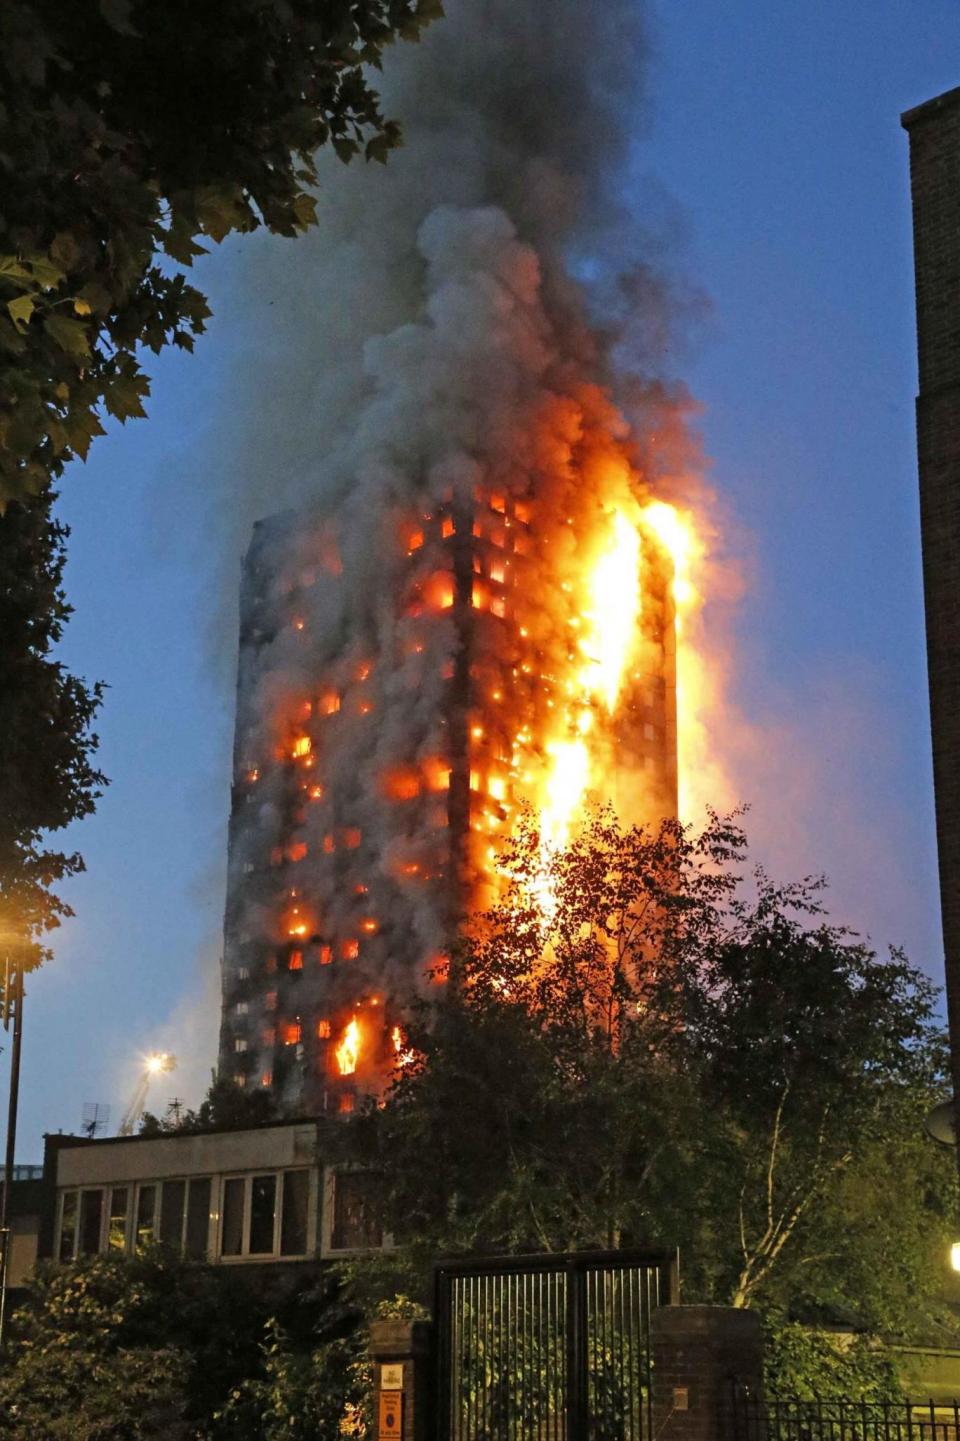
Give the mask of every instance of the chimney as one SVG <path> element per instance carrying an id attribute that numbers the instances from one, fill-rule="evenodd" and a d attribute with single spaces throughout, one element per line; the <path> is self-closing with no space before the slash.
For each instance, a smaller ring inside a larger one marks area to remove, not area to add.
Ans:
<path id="1" fill-rule="evenodd" d="M 960 1099 L 960 91 L 959 87 L 904 113 L 900 119 L 909 136 L 913 216 L 919 372 L 917 433 L 928 668 L 941 902 L 954 1095 Z"/>

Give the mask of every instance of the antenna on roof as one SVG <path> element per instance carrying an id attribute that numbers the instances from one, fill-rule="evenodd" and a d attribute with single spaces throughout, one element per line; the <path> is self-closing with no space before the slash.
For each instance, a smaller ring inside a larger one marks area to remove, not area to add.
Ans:
<path id="1" fill-rule="evenodd" d="M 84 1102 L 82 1109 L 82 1134 L 91 1139 L 95 1138 L 98 1133 L 105 1130 L 109 1122 L 111 1107 L 107 1104 L 96 1102 Z"/>

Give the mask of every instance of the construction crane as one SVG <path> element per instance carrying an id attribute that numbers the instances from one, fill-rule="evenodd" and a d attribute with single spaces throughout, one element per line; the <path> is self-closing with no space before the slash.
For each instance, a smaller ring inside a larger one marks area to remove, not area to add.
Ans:
<path id="1" fill-rule="evenodd" d="M 168 1053 L 153 1053 L 146 1057 L 141 1075 L 118 1129 L 118 1136 L 131 1136 L 142 1114 L 151 1082 L 159 1075 L 172 1072 L 176 1065 L 176 1058 Z"/>

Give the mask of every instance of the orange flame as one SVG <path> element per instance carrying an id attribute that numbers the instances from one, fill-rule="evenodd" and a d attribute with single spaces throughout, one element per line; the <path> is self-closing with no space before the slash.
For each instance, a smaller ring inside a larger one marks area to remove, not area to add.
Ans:
<path id="1" fill-rule="evenodd" d="M 361 1046 L 361 1034 L 358 1019 L 354 1016 L 347 1025 L 339 1042 L 335 1048 L 335 1056 L 340 1076 L 346 1076 L 355 1072 L 359 1058 Z"/>
<path id="2" fill-rule="evenodd" d="M 399 1025 L 393 1025 L 391 1037 L 395 1055 L 395 1062 L 398 1068 L 402 1068 L 411 1064 L 414 1058 L 414 1053 L 407 1045 L 402 1029 Z"/>

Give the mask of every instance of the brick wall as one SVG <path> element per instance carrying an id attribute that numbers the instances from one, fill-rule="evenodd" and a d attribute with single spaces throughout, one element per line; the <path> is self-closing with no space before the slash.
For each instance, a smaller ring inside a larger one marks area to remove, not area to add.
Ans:
<path id="1" fill-rule="evenodd" d="M 917 424 L 921 522 L 930 703 L 947 995 L 955 1095 L 960 1099 L 960 87 L 903 114 L 902 122 L 909 135 L 914 238 L 919 376 Z"/>
<path id="2" fill-rule="evenodd" d="M 712 1306 L 668 1306 L 657 1308 L 651 1316 L 653 1432 L 658 1441 L 724 1441 L 729 1429 L 725 1424 L 734 1395 L 758 1397 L 762 1389 L 763 1338 L 760 1318 L 752 1311 Z"/>

